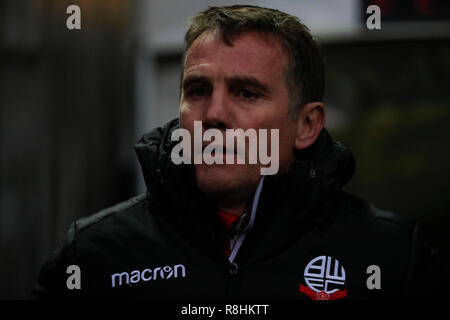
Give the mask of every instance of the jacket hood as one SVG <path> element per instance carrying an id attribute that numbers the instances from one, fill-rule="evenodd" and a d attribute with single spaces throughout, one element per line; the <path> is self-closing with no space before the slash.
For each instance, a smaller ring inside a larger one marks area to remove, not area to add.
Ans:
<path id="1" fill-rule="evenodd" d="M 346 184 L 353 175 L 355 170 L 355 162 L 350 150 L 340 143 L 332 140 L 326 129 L 323 129 L 314 144 L 308 148 L 295 153 L 295 160 L 288 172 L 271 176 L 266 176 L 261 197 L 268 194 L 268 198 L 274 199 L 274 192 L 282 198 L 286 198 L 297 201 L 305 197 L 304 210 L 308 211 L 319 203 L 323 206 Z M 147 188 L 149 198 L 164 206 L 174 206 L 185 211 L 188 207 L 196 211 L 210 208 L 214 204 L 205 197 L 196 185 L 193 165 L 175 165 L 171 160 L 171 150 L 179 142 L 171 140 L 172 132 L 179 127 L 178 119 L 174 119 L 162 127 L 157 128 L 143 135 L 135 146 L 136 152 L 141 165 Z M 290 213 L 288 219 L 295 219 L 301 216 L 295 213 Z"/>

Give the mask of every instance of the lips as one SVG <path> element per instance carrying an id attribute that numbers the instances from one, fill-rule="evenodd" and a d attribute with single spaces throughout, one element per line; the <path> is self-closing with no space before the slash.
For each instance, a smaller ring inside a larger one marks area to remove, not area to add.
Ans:
<path id="1" fill-rule="evenodd" d="M 207 146 L 209 146 L 209 150 L 211 150 L 211 155 L 215 155 L 216 151 L 217 153 L 230 154 L 237 154 L 237 152 L 236 150 L 232 150 L 223 145 L 217 145 L 210 143 L 212 144 L 204 144 L 202 147 L 202 153 L 204 153 Z"/>

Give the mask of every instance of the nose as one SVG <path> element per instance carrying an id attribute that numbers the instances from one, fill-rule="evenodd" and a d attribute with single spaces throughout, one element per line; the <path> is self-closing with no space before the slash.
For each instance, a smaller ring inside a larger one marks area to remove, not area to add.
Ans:
<path id="1" fill-rule="evenodd" d="M 219 87 L 214 89 L 207 109 L 203 120 L 203 124 L 205 129 L 214 128 L 224 130 L 228 128 L 232 128 L 231 102 L 227 94 L 226 88 Z"/>

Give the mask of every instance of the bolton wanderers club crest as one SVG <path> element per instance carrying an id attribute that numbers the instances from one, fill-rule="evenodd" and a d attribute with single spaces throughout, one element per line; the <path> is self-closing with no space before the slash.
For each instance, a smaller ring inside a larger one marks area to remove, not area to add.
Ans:
<path id="1" fill-rule="evenodd" d="M 304 278 L 306 285 L 300 284 L 299 291 L 305 294 L 314 300 L 335 300 L 343 298 L 347 296 L 347 290 L 340 290 L 345 285 L 346 275 L 344 268 L 337 259 L 331 258 L 333 257 L 322 255 L 324 256 L 319 256 L 311 260 L 306 267 L 304 271 Z"/>

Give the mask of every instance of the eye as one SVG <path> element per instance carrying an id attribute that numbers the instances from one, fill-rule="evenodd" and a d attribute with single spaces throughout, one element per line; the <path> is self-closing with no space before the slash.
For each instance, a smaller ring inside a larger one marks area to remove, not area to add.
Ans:
<path id="1" fill-rule="evenodd" d="M 257 93 L 253 91 L 246 89 L 242 89 L 238 91 L 239 98 L 240 97 L 246 100 L 258 99 L 256 98 L 260 97 L 260 94 Z"/>
<path id="2" fill-rule="evenodd" d="M 201 87 L 194 87 L 187 90 L 187 96 L 191 97 L 192 98 L 201 98 L 205 97 L 209 95 L 209 88 L 200 86 Z"/>

